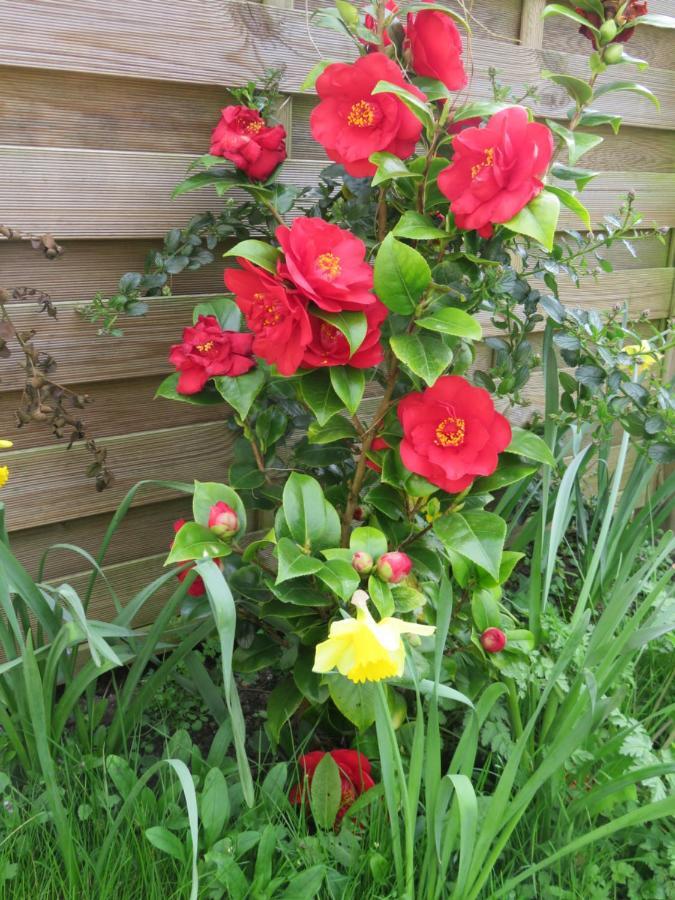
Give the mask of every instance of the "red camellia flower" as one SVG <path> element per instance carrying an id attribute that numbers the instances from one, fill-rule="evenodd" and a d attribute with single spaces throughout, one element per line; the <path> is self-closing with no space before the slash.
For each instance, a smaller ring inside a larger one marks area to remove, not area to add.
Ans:
<path id="1" fill-rule="evenodd" d="M 310 300 L 326 312 L 339 312 L 347 310 L 362 311 L 377 301 L 372 291 L 373 281 L 373 269 L 365 260 L 366 248 L 364 243 L 347 230 L 318 218 L 300 217 L 294 220 L 291 226 L 279 226 L 276 230 L 276 236 L 286 258 L 279 263 L 279 274 L 290 281 Z"/>
<path id="2" fill-rule="evenodd" d="M 648 3 L 644 0 L 629 0 L 620 17 L 615 15 L 621 3 L 617 3 L 614 13 L 610 18 L 614 18 L 618 26 L 622 26 L 631 21 L 648 13 Z M 597 13 L 587 11 L 580 8 L 574 10 L 596 28 L 600 28 L 603 22 Z M 622 43 L 628 41 L 633 35 L 636 28 L 627 28 L 614 37 L 611 43 Z M 599 45 L 596 39 L 596 35 L 587 27 L 582 25 L 579 29 L 579 33 L 591 41 L 595 49 L 599 49 Z"/>
<path id="3" fill-rule="evenodd" d="M 206 589 L 202 577 L 198 575 L 187 590 L 188 595 L 195 597 L 200 597 L 206 595 Z M 194 564 L 176 575 L 180 583 L 185 579 L 194 566 Z M 173 529 L 176 534 L 186 522 L 186 519 L 178 519 L 173 524 Z M 222 569 L 222 561 L 219 559 L 213 559 L 217 566 Z"/>
<path id="4" fill-rule="evenodd" d="M 367 757 L 357 751 L 351 750 L 334 750 L 329 752 L 340 769 L 341 793 L 341 803 L 337 815 L 337 821 L 341 820 L 349 808 L 360 795 L 374 786 L 374 782 L 371 776 L 371 764 Z M 317 767 L 325 755 L 325 751 L 312 751 L 298 758 L 298 762 L 304 773 L 307 786 L 311 788 L 311 782 Z M 293 786 L 288 797 L 293 804 L 301 804 L 305 798 L 304 783 Z"/>
<path id="5" fill-rule="evenodd" d="M 365 28 L 373 33 L 376 37 L 372 42 L 364 38 L 359 38 L 359 41 L 366 46 L 368 52 L 377 51 L 379 46 L 377 42 L 377 29 L 378 31 L 377 21 L 373 15 L 369 13 L 365 15 L 364 22 Z M 386 0 L 385 7 L 390 14 L 395 15 L 398 11 L 398 4 L 393 0 Z M 383 43 L 385 47 L 390 46 L 392 41 L 385 29 L 383 36 Z"/>
<path id="6" fill-rule="evenodd" d="M 215 376 L 223 376 L 236 377 L 245 373 L 255 366 L 255 361 L 252 356 L 253 335 L 222 330 L 215 316 L 207 316 L 199 315 L 196 325 L 183 329 L 183 342 L 170 347 L 169 360 L 180 373 L 177 385 L 177 392 L 184 394 L 193 394 L 201 391 L 209 379 Z"/>
<path id="7" fill-rule="evenodd" d="M 480 640 L 482 646 L 486 652 L 493 653 L 497 653 L 502 651 L 506 645 L 507 641 L 505 633 L 500 629 L 495 627 L 487 628 L 481 635 Z"/>
<path id="8" fill-rule="evenodd" d="M 247 325 L 254 332 L 253 353 L 276 367 L 281 374 L 287 376 L 294 374 L 300 366 L 307 346 L 313 338 L 312 328 L 307 310 L 307 302 L 298 292 L 288 288 L 280 279 L 243 259 L 238 259 L 243 269 L 229 269 L 225 271 L 225 285 L 235 296 L 235 301 L 244 315 Z"/>
<path id="9" fill-rule="evenodd" d="M 495 410 L 490 394 L 486 390 L 473 386 L 461 376 L 443 376 L 431 387 L 423 391 L 409 394 L 399 402 L 398 416 L 404 431 L 399 453 L 406 468 L 450 493 L 459 493 L 471 484 L 475 477 L 489 475 L 497 468 L 498 456 L 511 442 L 511 429 L 508 420 Z"/>
<path id="10" fill-rule="evenodd" d="M 473 117 L 457 121 L 450 121 L 447 127 L 448 134 L 454 135 L 458 134 L 468 128 L 479 127 L 482 121 L 481 117 Z"/>
<path id="11" fill-rule="evenodd" d="M 221 119 L 212 132 L 210 151 L 212 155 L 221 156 L 231 161 L 252 180 L 266 180 L 286 157 L 285 139 L 287 133 L 282 125 L 268 126 L 258 111 L 244 106 L 228 106 L 221 111 Z"/>
<path id="12" fill-rule="evenodd" d="M 313 337 L 312 341 L 306 348 L 302 366 L 312 368 L 328 366 L 346 365 L 356 368 L 368 368 L 379 364 L 384 357 L 380 342 L 381 334 L 381 326 L 388 314 L 387 308 L 378 300 L 373 297 L 373 302 L 363 310 L 367 321 L 367 330 L 364 339 L 354 354 L 350 356 L 350 347 L 345 337 L 336 327 L 314 315 L 310 315 Z"/>
<path id="13" fill-rule="evenodd" d="M 382 554 L 377 561 L 376 572 L 379 578 L 383 581 L 393 584 L 397 584 L 410 574 L 412 567 L 412 561 L 406 553 L 399 551 L 393 551 Z"/>
<path id="14" fill-rule="evenodd" d="M 422 131 L 422 124 L 394 94 L 371 94 L 378 81 L 383 80 L 403 88 L 422 100 L 426 99 L 424 94 L 405 80 L 403 70 L 392 60 L 380 52 L 362 57 L 352 64 L 336 63 L 329 65 L 317 80 L 316 88 L 321 102 L 312 111 L 310 122 L 313 138 L 323 146 L 330 158 L 343 165 L 350 176 L 361 177 L 373 175 L 377 167 L 368 160 L 374 152 L 386 151 L 403 159 L 411 156 Z"/>
<path id="15" fill-rule="evenodd" d="M 450 90 L 459 91 L 467 85 L 467 77 L 461 56 L 463 47 L 460 33 L 452 19 L 446 14 L 437 10 L 423 10 L 416 13 L 409 13 L 407 17 L 405 48 L 410 54 L 412 67 L 417 75 L 439 80 Z"/>
<path id="16" fill-rule="evenodd" d="M 454 155 L 450 166 L 442 171 L 438 178 L 438 187 L 448 199 L 458 227 L 468 230 L 476 230 L 485 238 L 492 236 L 494 224 L 508 222 L 543 189 L 542 179 L 552 158 L 554 146 L 552 135 L 547 126 L 528 121 L 528 112 L 523 107 L 513 107 L 495 113 L 484 128 L 467 128 L 453 138 Z"/>

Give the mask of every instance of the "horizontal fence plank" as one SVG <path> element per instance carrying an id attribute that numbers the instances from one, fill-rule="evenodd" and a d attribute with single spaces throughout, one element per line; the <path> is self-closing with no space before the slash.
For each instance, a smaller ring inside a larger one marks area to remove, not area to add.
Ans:
<path id="1" fill-rule="evenodd" d="M 28 241 L 0 242 L 0 286 L 10 290 L 26 285 L 49 294 L 53 300 L 90 300 L 98 291 L 108 296 L 115 292 L 121 275 L 129 271 L 144 271 L 145 258 L 150 251 L 161 248 L 161 239 L 111 240 L 63 240 L 57 232 L 57 237 L 64 251 L 63 255 L 54 260 L 47 259 L 44 255 L 33 250 Z M 224 262 L 220 256 L 217 250 L 214 261 L 194 272 L 185 272 L 169 277 L 169 285 L 174 294 L 215 293 L 224 288 L 223 279 Z"/>
<path id="2" fill-rule="evenodd" d="M 222 421 L 230 413 L 227 404 L 208 406 L 202 406 L 153 398 L 163 376 L 145 377 L 77 384 L 77 391 L 92 398 L 83 410 L 72 410 L 84 422 L 89 436 L 96 438 L 147 431 L 211 421 Z M 38 423 L 30 423 L 18 429 L 15 424 L 15 411 L 19 405 L 21 393 L 0 391 L 0 434 L 11 438 L 16 450 L 42 446 L 51 446 L 56 442 L 50 428 Z M 63 444 L 67 444 L 71 429 L 66 428 Z"/>
<path id="3" fill-rule="evenodd" d="M 285 65 L 282 86 L 285 91 L 298 91 L 309 69 L 321 58 L 350 59 L 355 53 L 347 37 L 312 26 L 304 12 L 225 0 L 146 0 L 142 3 L 122 0 L 109 8 L 83 0 L 5 0 L 0 10 L 0 57 L 6 65 L 218 85 L 237 84 L 262 77 L 269 65 Z M 501 80 L 518 87 L 539 82 L 541 68 L 582 76 L 587 66 L 585 56 L 515 46 L 477 36 L 472 45 L 473 76 L 471 90 L 473 96 L 492 97 L 487 68 L 499 63 Z M 631 99 L 630 105 L 615 95 L 602 97 L 597 106 L 615 113 L 627 108 L 627 119 L 634 124 L 668 129 L 675 122 L 675 74 L 662 69 L 653 69 L 641 75 L 641 81 L 659 96 L 664 107 L 661 114 L 644 98 Z M 569 104 L 566 94 L 550 82 L 543 87 L 536 107 L 540 114 L 563 116 Z M 634 71 L 627 66 L 615 66 L 613 71 L 619 79 L 633 78 Z"/>
<path id="4" fill-rule="evenodd" d="M 229 450 L 234 435 L 221 423 L 207 423 L 102 439 L 99 443 L 108 449 L 108 462 L 115 475 L 114 485 L 97 494 L 92 480 L 82 476 L 91 459 L 80 443 L 68 451 L 58 446 L 4 453 L 2 462 L 10 468 L 11 478 L 3 490 L 3 499 L 7 507 L 7 523 L 10 531 L 94 515 L 115 509 L 131 487 L 141 480 L 154 479 L 188 482 L 195 480 L 225 481 L 227 476 Z M 139 495 L 137 505 L 156 503 L 177 496 L 173 490 L 152 486 Z"/>
<path id="5" fill-rule="evenodd" d="M 196 191 L 171 201 L 171 188 L 180 181 L 193 157 L 189 155 L 66 150 L 0 147 L 0 165 L 3 171 L 2 209 L 5 220 L 13 226 L 31 232 L 51 231 L 63 238 L 118 238 L 159 236 L 172 227 L 185 224 L 193 215 L 209 208 L 218 210 L 222 204 L 211 189 Z M 644 216 L 644 226 L 667 226 L 675 223 L 675 174 L 620 172 L 602 172 L 589 184 L 582 197 L 594 220 L 617 211 L 627 192 L 632 189 L 637 196 L 636 207 Z M 316 185 L 323 162 L 290 159 L 280 170 L 280 181 L 297 185 Z M 579 227 L 578 219 L 564 208 L 560 224 Z"/>
<path id="6" fill-rule="evenodd" d="M 174 500 L 132 508 L 123 520 L 114 535 L 104 561 L 108 565 L 134 560 L 142 553 L 148 555 L 160 554 L 167 550 L 173 534 L 172 523 L 180 518 L 191 518 L 191 497 L 183 497 Z M 111 519 L 111 513 L 106 513 L 12 532 L 10 540 L 12 551 L 33 577 L 37 576 L 40 560 L 47 549 L 56 544 L 69 544 L 80 547 L 95 557 Z M 88 564 L 80 555 L 61 549 L 53 549 L 45 559 L 44 579 L 61 579 L 83 570 Z"/>

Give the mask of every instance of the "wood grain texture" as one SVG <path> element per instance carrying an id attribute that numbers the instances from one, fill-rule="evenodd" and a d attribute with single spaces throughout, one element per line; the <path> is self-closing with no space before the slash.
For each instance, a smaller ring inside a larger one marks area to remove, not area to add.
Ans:
<path id="1" fill-rule="evenodd" d="M 164 376 L 152 376 L 77 384 L 78 393 L 88 395 L 92 400 L 79 414 L 86 425 L 88 434 L 96 438 L 146 431 L 211 421 L 222 421 L 230 416 L 230 408 L 224 401 L 221 405 L 201 406 L 154 397 L 157 388 Z M 11 437 L 15 450 L 52 446 L 56 441 L 49 428 L 33 423 L 17 428 L 15 422 L 15 411 L 20 401 L 20 394 L 16 392 L 0 392 L 0 434 Z M 66 428 L 64 444 L 68 444 L 69 432 Z"/>
<path id="2" fill-rule="evenodd" d="M 227 0 L 146 0 L 141 4 L 126 0 L 109 7 L 81 0 L 5 0 L 0 10 L 0 57 L 6 65 L 216 85 L 237 84 L 261 77 L 271 62 L 286 65 L 282 85 L 284 91 L 298 91 L 307 73 L 319 58 L 350 59 L 355 54 L 349 41 L 336 33 L 312 26 L 303 12 Z M 541 68 L 580 76 L 587 63 L 581 55 L 513 46 L 501 41 L 476 37 L 472 44 L 473 76 L 471 88 L 472 96 L 492 96 L 486 69 L 497 61 L 505 81 L 518 87 L 538 82 Z M 675 73 L 655 68 L 642 75 L 640 80 L 658 95 L 664 107 L 661 115 L 643 98 L 632 99 L 627 119 L 634 124 L 668 128 L 675 122 Z M 559 87 L 548 83 L 542 90 L 537 112 L 560 117 L 568 107 L 568 99 Z M 598 108 L 619 112 L 626 107 L 625 101 L 612 94 L 598 102 Z M 615 66 L 616 78 L 633 77 L 633 71 L 624 66 Z"/>
<path id="3" fill-rule="evenodd" d="M 187 482 L 195 480 L 226 481 L 232 435 L 222 423 L 207 423 L 102 439 L 99 443 L 107 448 L 109 465 L 116 474 L 113 486 L 100 493 L 96 492 L 92 481 L 82 476 L 91 458 L 80 444 L 76 445 L 69 451 L 59 446 L 5 453 L 2 462 L 10 467 L 11 478 L 3 490 L 3 499 L 7 507 L 7 523 L 10 531 L 94 515 L 115 509 L 131 487 L 143 479 L 157 479 Z M 154 486 L 143 490 L 136 505 L 155 503 L 177 496 L 173 490 Z"/>
<path id="4" fill-rule="evenodd" d="M 132 508 L 115 533 L 104 561 L 107 566 L 137 559 L 140 553 L 149 554 L 159 554 L 166 551 L 173 535 L 173 523 L 177 518 L 191 518 L 191 497 L 183 497 L 174 500 Z M 110 514 L 106 513 L 78 519 L 64 521 L 13 532 L 10 539 L 13 552 L 34 578 L 37 574 L 40 560 L 47 549 L 56 544 L 71 544 L 82 548 L 95 557 L 110 520 Z M 61 549 L 55 549 L 47 555 L 43 576 L 48 579 L 64 578 L 84 569 L 87 563 L 80 555 Z"/>
<path id="5" fill-rule="evenodd" d="M 220 208 L 221 202 L 210 188 L 196 191 L 171 201 L 170 190 L 183 178 L 193 156 L 181 154 L 129 153 L 112 151 L 0 148 L 0 163 L 5 181 L 0 196 L 5 220 L 15 227 L 31 232 L 52 231 L 61 238 L 146 238 L 162 235 L 169 228 L 185 224 L 196 213 Z M 595 220 L 618 209 L 628 190 L 634 190 L 645 225 L 669 226 L 675 222 L 675 175 L 618 171 L 603 173 L 593 180 L 584 192 L 584 201 Z M 303 160 L 290 160 L 281 168 L 280 179 L 283 183 L 307 185 L 317 182 L 323 163 Z M 579 223 L 569 211 L 563 209 L 560 225 L 578 227 Z"/>
<path id="6" fill-rule="evenodd" d="M 522 46 L 533 48 L 542 48 L 544 29 L 544 21 L 541 17 L 547 0 L 522 0 L 521 16 L 519 36 Z"/>
<path id="7" fill-rule="evenodd" d="M 0 241 L 0 282 L 2 287 L 9 289 L 27 285 L 46 292 L 55 300 L 70 300 L 89 301 L 98 291 L 107 297 L 115 292 L 121 275 L 129 271 L 143 271 L 146 257 L 150 251 L 161 248 L 162 244 L 160 239 L 116 240 L 58 239 L 65 253 L 55 260 L 49 260 L 33 250 L 28 242 L 12 242 Z M 224 261 L 219 257 L 222 250 L 216 253 L 213 262 L 194 272 L 185 272 L 170 277 L 169 284 L 174 294 L 216 293 L 224 289 L 223 278 Z"/>

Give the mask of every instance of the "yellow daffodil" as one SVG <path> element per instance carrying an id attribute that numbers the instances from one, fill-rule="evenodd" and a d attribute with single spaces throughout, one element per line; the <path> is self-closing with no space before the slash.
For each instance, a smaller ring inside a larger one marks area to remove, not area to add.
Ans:
<path id="1" fill-rule="evenodd" d="M 0 488 L 2 488 L 7 482 L 9 478 L 9 470 L 7 466 L 0 466 Z M 6 440 L 0 440 L 0 449 L 7 449 L 13 447 L 13 442 Z"/>
<path id="2" fill-rule="evenodd" d="M 637 365 L 638 374 L 642 374 L 659 361 L 661 355 L 653 350 L 648 340 L 643 340 L 640 344 L 628 345 L 623 348 L 623 352 L 632 357 L 635 356 L 640 356 L 640 361 Z M 628 366 L 625 368 L 632 368 L 632 366 Z"/>
<path id="3" fill-rule="evenodd" d="M 352 602 L 357 608 L 356 618 L 348 618 L 331 623 L 328 639 L 317 645 L 313 672 L 326 673 L 335 669 L 355 683 L 380 680 L 392 677 L 399 677 L 404 673 L 405 651 L 401 635 L 407 633 L 427 636 L 434 633 L 435 627 L 405 621 L 392 617 L 386 617 L 376 622 L 367 608 L 368 594 L 359 590 L 353 595 Z"/>

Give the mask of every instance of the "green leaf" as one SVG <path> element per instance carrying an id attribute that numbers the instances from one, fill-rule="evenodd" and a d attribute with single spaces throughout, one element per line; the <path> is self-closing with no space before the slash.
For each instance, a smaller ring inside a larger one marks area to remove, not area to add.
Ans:
<path id="1" fill-rule="evenodd" d="M 551 185 L 546 185 L 545 190 L 555 195 L 560 201 L 564 205 L 578 216 L 582 221 L 588 230 L 592 230 L 590 215 L 588 209 L 570 192 L 562 188 Z"/>
<path id="2" fill-rule="evenodd" d="M 210 529 L 196 522 L 186 522 L 175 535 L 171 550 L 164 565 L 169 565 L 182 562 L 211 558 L 220 558 L 231 554 L 231 546 L 217 539 Z"/>
<path id="3" fill-rule="evenodd" d="M 596 171 L 592 171 L 560 164 L 554 164 L 551 170 L 551 174 L 555 177 L 561 180 L 567 180 L 575 182 L 578 190 L 583 190 L 586 185 L 595 177 L 601 173 Z"/>
<path id="4" fill-rule="evenodd" d="M 546 191 L 542 191 L 514 217 L 503 225 L 515 233 L 527 235 L 538 241 L 548 250 L 552 250 L 554 238 L 560 211 L 560 202 L 554 194 Z"/>
<path id="5" fill-rule="evenodd" d="M 508 447 L 506 448 L 507 452 L 525 457 L 555 468 L 556 462 L 554 457 L 546 443 L 538 436 L 532 432 L 513 425 L 512 430 L 512 440 Z"/>
<path id="6" fill-rule="evenodd" d="M 352 29 L 358 25 L 359 19 L 359 14 L 357 8 L 351 4 L 348 0 L 336 0 L 335 5 L 342 19 L 349 28 Z"/>
<path id="7" fill-rule="evenodd" d="M 314 574 L 322 568 L 323 564 L 320 560 L 310 557 L 302 553 L 296 544 L 288 538 L 281 538 L 277 544 L 278 572 L 276 580 L 277 585 L 291 579 Z"/>
<path id="8" fill-rule="evenodd" d="M 512 108 L 515 104 L 493 101 L 477 101 L 464 106 L 452 115 L 452 122 L 458 122 L 473 118 L 485 118 L 493 115 L 496 113 L 508 108 Z"/>
<path id="9" fill-rule="evenodd" d="M 632 20 L 631 26 L 635 27 L 639 25 L 646 25 L 658 28 L 669 29 L 675 28 L 675 18 L 660 14 L 654 14 L 648 13 Z"/>
<path id="10" fill-rule="evenodd" d="M 230 814 L 230 801 L 227 783 L 224 774 L 219 768 L 213 767 L 208 772 L 204 780 L 204 786 L 200 797 L 199 810 L 201 822 L 207 847 L 211 847 L 220 836 L 224 826 Z"/>
<path id="11" fill-rule="evenodd" d="M 193 310 L 193 324 L 195 324 L 200 316 L 215 316 L 220 326 L 223 330 L 234 331 L 239 331 L 241 327 L 242 314 L 234 301 L 228 297 L 213 298 L 208 302 L 196 304 Z"/>
<path id="12" fill-rule="evenodd" d="M 602 86 L 596 89 L 595 96 L 599 97 L 608 93 L 624 91 L 635 93 L 648 99 L 658 109 L 660 109 L 660 101 L 652 91 L 640 84 L 628 81 L 616 81 Z"/>
<path id="13" fill-rule="evenodd" d="M 618 134 L 622 120 L 620 115 L 597 112 L 591 109 L 587 109 L 583 111 L 578 123 L 579 126 L 592 128 L 604 125 L 610 125 L 615 135 Z"/>
<path id="14" fill-rule="evenodd" d="M 371 726 L 375 719 L 376 683 L 366 682 L 362 684 L 356 684 L 340 674 L 332 674 L 325 677 L 331 698 L 342 715 L 354 724 L 358 730 L 362 731 Z"/>
<path id="15" fill-rule="evenodd" d="M 475 479 L 472 488 L 472 492 L 478 493 L 491 492 L 517 482 L 528 477 L 537 471 L 537 467 L 514 461 L 505 460 L 502 456 L 497 470 L 492 475 Z"/>
<path id="16" fill-rule="evenodd" d="M 545 69 L 540 72 L 542 77 L 564 88 L 567 92 L 575 101 L 578 107 L 584 106 L 593 98 L 593 90 L 588 83 L 576 77 L 564 74 L 557 74 Z"/>
<path id="17" fill-rule="evenodd" d="M 162 826 L 155 826 L 145 830 L 145 836 L 156 848 L 183 863 L 185 862 L 185 853 L 183 845 L 178 837 L 166 828 Z"/>
<path id="18" fill-rule="evenodd" d="M 482 328 L 480 324 L 473 316 L 458 308 L 447 307 L 439 310 L 428 316 L 416 320 L 416 325 L 426 329 L 467 339 L 477 341 L 482 339 Z"/>
<path id="19" fill-rule="evenodd" d="M 403 502 L 400 493 L 394 488 L 386 484 L 377 484 L 370 490 L 366 496 L 366 503 L 381 512 L 390 519 L 399 520 L 403 515 Z"/>
<path id="20" fill-rule="evenodd" d="M 598 29 L 594 26 L 584 17 L 569 7 L 554 3 L 545 6 L 541 14 L 542 18 L 546 18 L 557 15 L 566 17 L 584 26 L 589 28 L 592 33 L 599 34 Z"/>
<path id="21" fill-rule="evenodd" d="M 295 875 L 289 882 L 287 887 L 278 896 L 278 900 L 309 900 L 318 896 L 327 871 L 324 864 L 317 864 Z"/>
<path id="22" fill-rule="evenodd" d="M 362 344 L 367 332 L 367 320 L 365 314 L 360 312 L 344 311 L 337 313 L 328 313 L 313 306 L 312 315 L 328 323 L 340 331 L 348 342 L 350 349 L 350 357 L 354 354 Z"/>
<path id="23" fill-rule="evenodd" d="M 335 392 L 347 409 L 352 415 L 356 413 L 362 400 L 365 388 L 365 375 L 363 370 L 347 366 L 333 366 L 329 368 L 330 381 Z"/>
<path id="24" fill-rule="evenodd" d="M 343 404 L 333 389 L 330 374 L 324 369 L 319 369 L 303 377 L 299 387 L 301 395 L 304 401 L 314 414 L 319 424 L 323 426 L 334 416 L 342 410 Z"/>
<path id="25" fill-rule="evenodd" d="M 380 246 L 375 260 L 374 271 L 374 289 L 380 300 L 391 310 L 402 315 L 411 313 L 431 282 L 431 272 L 428 264 L 422 255 L 412 248 L 396 239 L 390 232 Z"/>
<path id="26" fill-rule="evenodd" d="M 323 581 L 335 595 L 345 602 L 349 601 L 354 593 L 359 588 L 360 578 L 349 561 L 338 558 L 328 560 L 317 573 L 317 577 Z"/>
<path id="27" fill-rule="evenodd" d="M 326 527 L 326 514 L 324 493 L 318 481 L 310 476 L 293 472 L 285 483 L 283 491 L 283 510 L 285 519 L 291 535 L 297 544 L 310 551 L 314 539 L 320 539 Z"/>
<path id="28" fill-rule="evenodd" d="M 387 539 L 383 532 L 376 528 L 368 526 L 364 526 L 355 529 L 350 536 L 350 549 L 354 552 L 360 551 L 368 553 L 372 556 L 375 561 L 382 555 L 387 552 L 388 546 Z"/>
<path id="29" fill-rule="evenodd" d="M 330 753 L 326 753 L 320 761 L 311 780 L 310 797 L 310 805 L 315 822 L 318 827 L 329 830 L 333 828 L 341 802 L 341 780 L 339 767 Z"/>
<path id="30" fill-rule="evenodd" d="M 506 533 L 506 522 L 495 514 L 484 511 L 466 511 L 462 513 L 452 513 L 442 517 L 434 523 L 434 533 L 447 548 L 471 561 L 494 577 L 498 578 L 503 545 Z"/>
<path id="31" fill-rule="evenodd" d="M 281 254 L 279 249 L 259 240 L 251 239 L 247 239 L 237 244 L 224 253 L 222 257 L 230 257 L 243 258 L 264 269 L 272 273 L 276 273 L 276 266 Z"/>
<path id="32" fill-rule="evenodd" d="M 603 138 L 597 135 L 592 135 L 582 132 L 576 131 L 572 131 L 557 123 L 550 120 L 546 120 L 547 124 L 555 134 L 563 140 L 567 146 L 569 162 L 572 166 L 586 153 L 602 142 Z"/>
<path id="33" fill-rule="evenodd" d="M 155 398 L 162 398 L 184 402 L 194 405 L 214 405 L 223 403 L 223 398 L 219 395 L 209 391 L 206 389 L 196 394 L 182 394 L 177 391 L 177 384 L 181 373 L 175 372 L 165 378 L 158 387 L 155 394 Z"/>
<path id="34" fill-rule="evenodd" d="M 212 173 L 204 172 L 189 177 L 181 182 L 172 190 L 171 197 L 174 199 L 188 192 L 210 186 L 214 187 L 218 195 L 222 196 L 232 188 L 241 186 L 241 182 L 230 174 L 220 173 Z"/>
<path id="35" fill-rule="evenodd" d="M 451 236 L 437 227 L 430 216 L 423 215 L 415 211 L 407 210 L 402 216 L 394 228 L 392 233 L 397 237 L 405 238 L 411 240 L 448 240 Z"/>
<path id="36" fill-rule="evenodd" d="M 433 135 L 435 127 L 434 119 L 431 111 L 428 105 L 418 97 L 403 87 L 382 80 L 377 83 L 370 93 L 374 94 L 387 93 L 395 95 L 423 125 L 429 137 Z"/>
<path id="37" fill-rule="evenodd" d="M 208 527 L 210 508 L 219 502 L 225 502 L 236 512 L 239 522 L 239 527 L 234 538 L 240 539 L 246 531 L 247 520 L 245 507 L 238 495 L 232 488 L 224 484 L 207 482 L 206 483 L 195 481 L 192 507 L 194 520 L 201 525 Z"/>
<path id="38" fill-rule="evenodd" d="M 267 704 L 267 729 L 274 743 L 278 744 L 283 726 L 299 707 L 303 699 L 303 695 L 292 678 L 288 677 L 278 683 L 270 693 Z"/>
<path id="39" fill-rule="evenodd" d="M 358 436 L 352 423 L 347 419 L 342 416 L 338 415 L 330 419 L 328 423 L 324 426 L 320 426 L 317 422 L 310 422 L 308 429 L 308 439 L 310 443 L 317 444 L 326 444 L 345 439 L 354 439 Z"/>
<path id="40" fill-rule="evenodd" d="M 398 157 L 393 154 L 386 152 L 376 152 L 369 157 L 369 161 L 378 167 L 371 183 L 373 187 L 387 182 L 393 180 L 403 178 L 414 178 L 418 179 L 422 177 L 419 173 L 411 172 L 403 161 Z"/>
<path id="41" fill-rule="evenodd" d="M 482 589 L 473 592 L 471 599 L 471 606 L 472 616 L 476 629 L 481 633 L 491 627 L 499 627 L 501 623 L 499 605 L 492 592 L 488 589 Z"/>
<path id="42" fill-rule="evenodd" d="M 368 580 L 368 593 L 379 614 L 380 618 L 391 616 L 395 610 L 394 599 L 390 585 L 382 581 L 374 575 L 371 575 Z"/>
<path id="43" fill-rule="evenodd" d="M 451 363 L 453 356 L 452 352 L 440 338 L 430 336 L 414 334 L 394 335 L 390 340 L 391 348 L 398 359 L 402 362 L 415 374 L 424 380 L 428 385 L 432 385 Z"/>
<path id="44" fill-rule="evenodd" d="M 321 60 L 310 70 L 300 87 L 300 91 L 309 91 L 313 89 L 319 77 L 332 62 L 328 60 Z"/>
<path id="45" fill-rule="evenodd" d="M 216 389 L 223 399 L 233 407 L 242 419 L 246 418 L 255 400 L 265 384 L 265 372 L 261 369 L 257 368 L 237 377 L 217 376 L 212 379 Z"/>

